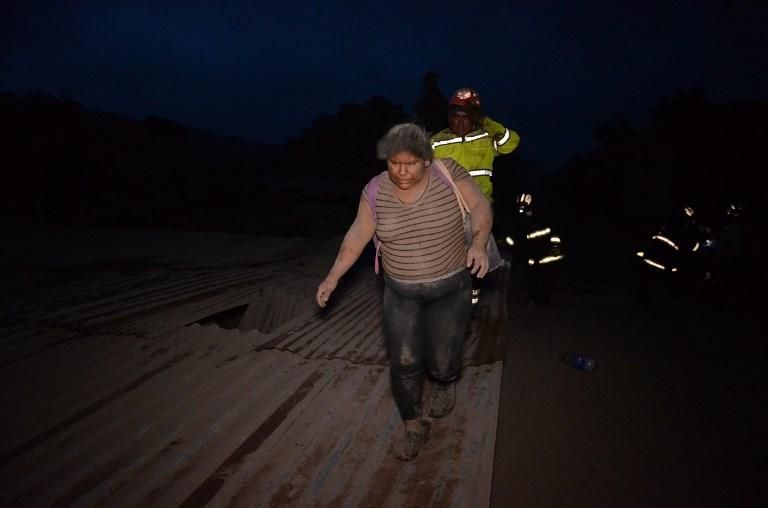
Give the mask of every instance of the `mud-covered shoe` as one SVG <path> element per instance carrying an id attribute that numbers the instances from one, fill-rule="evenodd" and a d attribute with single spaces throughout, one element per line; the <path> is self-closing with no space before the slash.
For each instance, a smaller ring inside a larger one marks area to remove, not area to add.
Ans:
<path id="1" fill-rule="evenodd" d="M 427 420 L 421 420 L 421 432 L 410 431 L 406 431 L 398 436 L 395 441 L 393 447 L 394 456 L 398 459 L 404 461 L 411 461 L 417 457 L 421 449 L 428 440 L 431 426 Z"/>
<path id="2" fill-rule="evenodd" d="M 430 400 L 428 413 L 431 418 L 441 418 L 447 415 L 453 410 L 455 403 L 456 383 L 454 382 L 448 384 L 438 383 L 434 383 Z"/>

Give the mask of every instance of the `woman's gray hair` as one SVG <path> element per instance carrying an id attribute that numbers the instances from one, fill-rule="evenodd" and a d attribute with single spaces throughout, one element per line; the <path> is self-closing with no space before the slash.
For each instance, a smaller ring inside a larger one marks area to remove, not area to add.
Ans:
<path id="1" fill-rule="evenodd" d="M 429 137 L 425 130 L 417 124 L 411 123 L 403 123 L 394 126 L 380 139 L 377 145 L 377 155 L 379 159 L 388 159 L 397 153 L 407 151 L 420 158 L 426 160 L 432 160 L 433 156 L 433 152 Z"/>

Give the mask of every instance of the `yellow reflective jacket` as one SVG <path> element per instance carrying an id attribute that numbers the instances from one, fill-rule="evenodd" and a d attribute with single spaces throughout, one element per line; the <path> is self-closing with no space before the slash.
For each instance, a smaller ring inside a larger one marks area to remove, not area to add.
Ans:
<path id="1" fill-rule="evenodd" d="M 518 147 L 520 140 L 518 133 L 485 116 L 479 129 L 471 132 L 464 137 L 458 136 L 449 129 L 445 129 L 433 135 L 431 139 L 435 158 L 452 158 L 470 172 L 486 197 L 491 201 L 493 188 L 491 178 L 493 167 L 493 159 L 498 155 L 510 153 Z"/>

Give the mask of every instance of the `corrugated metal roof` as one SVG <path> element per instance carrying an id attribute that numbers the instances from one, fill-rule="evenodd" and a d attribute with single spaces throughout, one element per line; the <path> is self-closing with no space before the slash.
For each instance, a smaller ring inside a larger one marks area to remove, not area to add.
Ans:
<path id="1" fill-rule="evenodd" d="M 1 504 L 12 506 L 394 506 L 485 506 L 489 499 L 501 369 L 502 323 L 506 316 L 502 293 L 487 297 L 467 339 L 464 375 L 458 386 L 456 410 L 448 417 L 434 422 L 431 440 L 414 463 L 403 463 L 390 456 L 391 435 L 402 427 L 389 389 L 389 374 L 381 329 L 380 282 L 366 269 L 351 273 L 328 312 L 318 312 L 311 304 L 317 277 L 302 263 L 240 269 L 139 273 L 105 277 L 100 272 L 39 291 L 17 295 L 14 309 L 5 311 L 3 322 L 19 324 L 3 328 L 2 403 L 13 415 L 0 420 L 0 477 L 5 485 L 0 491 Z M 262 323 L 273 332 L 246 332 L 193 324 L 207 315 L 250 302 L 267 309 Z"/>

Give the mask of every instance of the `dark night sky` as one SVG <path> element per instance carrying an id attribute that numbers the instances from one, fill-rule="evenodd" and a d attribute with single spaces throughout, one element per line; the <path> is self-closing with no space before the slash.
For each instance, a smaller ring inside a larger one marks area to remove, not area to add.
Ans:
<path id="1" fill-rule="evenodd" d="M 646 121 L 657 97 L 696 85 L 704 88 L 711 103 L 767 98 L 768 84 L 765 61 L 767 9 L 764 2 L 641 2 L 634 8 L 618 2 L 452 2 L 402 2 L 347 1 L 317 8 L 322 2 L 71 1 L 47 2 L 31 0 L 0 8 L 0 91 L 23 93 L 34 89 L 80 101 L 85 108 L 115 112 L 138 119 L 151 114 L 217 132 L 278 143 L 296 135 L 320 113 L 333 114 L 342 103 L 363 101 L 373 95 L 383 95 L 410 112 L 420 91 L 422 74 L 429 69 L 439 73 L 442 92 L 448 94 L 460 86 L 474 86 L 484 98 L 488 114 L 521 133 L 523 156 L 560 164 L 571 152 L 589 149 L 594 125 L 624 111 L 636 126 Z"/>

